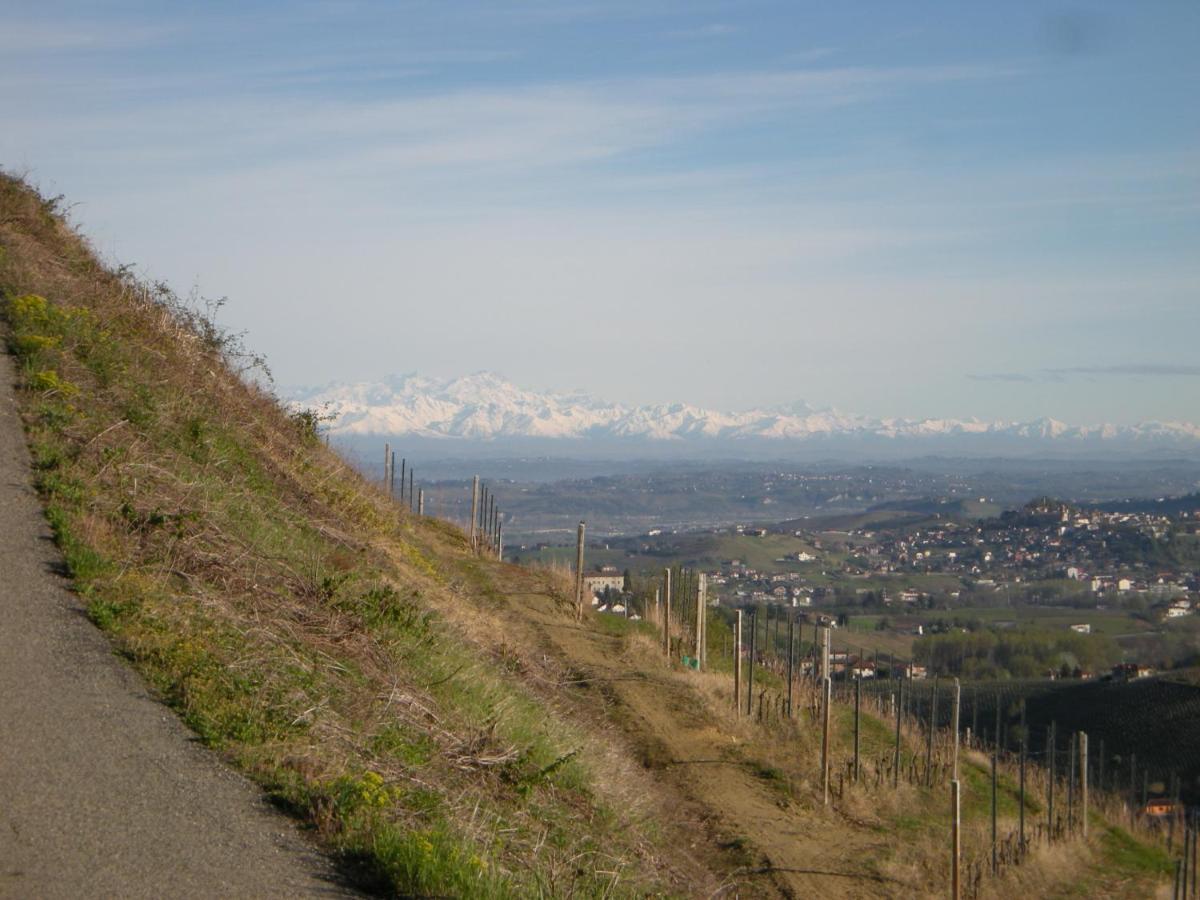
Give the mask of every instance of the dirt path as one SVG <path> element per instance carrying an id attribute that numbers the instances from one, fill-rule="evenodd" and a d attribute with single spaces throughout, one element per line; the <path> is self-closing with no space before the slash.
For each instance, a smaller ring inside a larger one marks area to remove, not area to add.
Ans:
<path id="1" fill-rule="evenodd" d="M 0 351 L 0 822 L 0 897 L 221 897 L 352 896 L 339 882 L 326 860 L 306 845 L 289 821 L 266 806 L 257 790 L 201 747 L 170 711 L 149 696 L 140 679 L 114 656 L 106 638 L 89 622 L 59 573 L 63 567 L 30 484 L 28 457 L 12 394 L 12 362 Z"/>
<path id="2" fill-rule="evenodd" d="M 634 748 L 660 781 L 681 800 L 680 815 L 704 828 L 703 840 L 728 855 L 721 868 L 732 870 L 723 896 L 852 897 L 913 896 L 912 887 L 874 881 L 863 865 L 851 861 L 869 859 L 872 851 L 884 845 L 886 836 L 854 825 L 835 812 L 804 807 L 787 798 L 779 788 L 755 774 L 753 762 L 743 754 L 739 741 L 707 711 L 692 687 L 663 668 L 657 657 L 640 663 L 622 654 L 622 640 L 572 623 L 546 594 L 529 593 L 519 578 L 499 579 L 511 592 L 504 598 L 521 620 L 537 629 L 546 650 L 555 653 L 582 677 L 593 680 Z"/>

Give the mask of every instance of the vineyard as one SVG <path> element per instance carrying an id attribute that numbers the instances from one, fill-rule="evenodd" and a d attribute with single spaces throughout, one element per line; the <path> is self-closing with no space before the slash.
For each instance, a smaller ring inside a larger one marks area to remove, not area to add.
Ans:
<path id="1" fill-rule="evenodd" d="M 961 727 L 990 744 L 999 732 L 999 745 L 1014 752 L 1020 744 L 1023 700 L 1030 759 L 1046 762 L 1051 728 L 1061 737 L 1081 730 L 1091 735 L 1092 775 L 1098 788 L 1128 792 L 1136 801 L 1170 792 L 1172 780 L 1177 778 L 1183 801 L 1192 804 L 1200 802 L 1200 686 L 1176 677 L 1159 676 L 1129 681 L 1052 681 L 1044 679 L 963 682 Z M 938 695 L 936 715 L 940 727 L 949 726 L 948 684 L 931 681 L 906 682 L 904 703 L 908 712 L 926 721 Z M 871 686 L 870 692 L 886 696 L 895 692 L 894 682 L 881 682 Z M 1059 755 L 1068 752 L 1063 738 L 1057 748 Z"/>

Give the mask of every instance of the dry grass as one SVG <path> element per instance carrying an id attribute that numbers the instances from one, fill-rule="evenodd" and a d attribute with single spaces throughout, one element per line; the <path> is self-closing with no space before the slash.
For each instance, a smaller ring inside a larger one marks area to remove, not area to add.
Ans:
<path id="1" fill-rule="evenodd" d="M 655 844 L 640 827 L 638 806 L 595 774 L 615 767 L 615 750 L 530 688 L 508 652 L 491 640 L 496 623 L 477 601 L 492 590 L 456 528 L 407 515 L 320 444 L 309 419 L 286 412 L 260 381 L 246 380 L 257 361 L 170 292 L 105 268 L 49 205 L 17 180 L 0 177 L 0 291 L 24 383 L 22 401 L 41 494 L 75 580 L 95 619 L 193 728 L 303 818 L 369 883 L 402 891 L 490 895 L 644 893 L 658 882 Z"/>

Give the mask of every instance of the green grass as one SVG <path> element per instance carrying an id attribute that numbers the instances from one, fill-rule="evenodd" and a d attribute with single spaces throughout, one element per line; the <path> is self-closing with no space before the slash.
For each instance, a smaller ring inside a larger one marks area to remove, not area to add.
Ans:
<path id="1" fill-rule="evenodd" d="M 1102 830 L 1100 842 L 1105 862 L 1119 873 L 1131 875 L 1170 875 L 1174 871 L 1172 861 L 1163 848 L 1147 844 L 1134 838 L 1126 831 L 1118 826 L 1101 823 Z"/>

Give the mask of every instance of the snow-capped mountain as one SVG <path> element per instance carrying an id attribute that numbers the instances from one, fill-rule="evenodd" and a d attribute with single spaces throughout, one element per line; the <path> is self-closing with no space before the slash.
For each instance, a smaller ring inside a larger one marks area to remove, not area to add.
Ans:
<path id="1" fill-rule="evenodd" d="M 1085 445 L 1104 444 L 1200 448 L 1200 426 L 1184 422 L 1147 422 L 1132 426 L 1105 425 L 1073 426 L 1047 417 L 1027 422 L 936 419 L 873 418 L 795 403 L 783 407 L 735 412 L 721 412 L 683 404 L 632 406 L 603 402 L 583 394 L 542 393 L 521 389 L 496 374 L 484 372 L 453 379 L 435 379 L 412 374 L 392 376 L 378 383 L 335 384 L 290 392 L 290 400 L 299 405 L 324 409 L 333 415 L 331 433 L 343 436 L 387 435 L 479 441 L 507 439 L 580 440 L 589 439 L 695 442 L 812 442 L 847 438 L 891 442 L 918 440 L 933 446 L 954 439 L 971 440 L 975 445 L 1024 443 Z"/>

